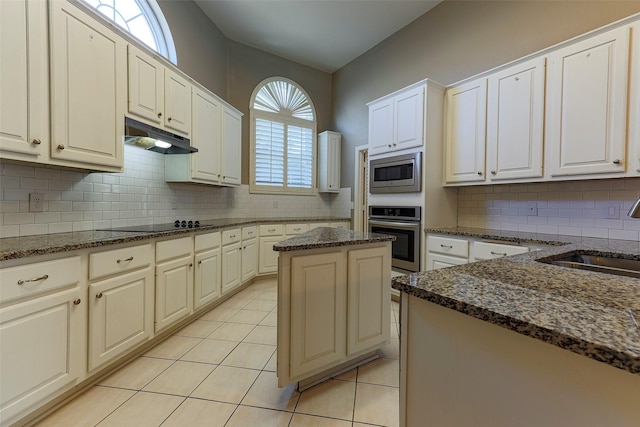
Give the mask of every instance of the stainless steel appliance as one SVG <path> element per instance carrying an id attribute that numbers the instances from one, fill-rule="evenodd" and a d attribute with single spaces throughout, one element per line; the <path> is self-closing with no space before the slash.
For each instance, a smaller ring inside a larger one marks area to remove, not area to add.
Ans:
<path id="1" fill-rule="evenodd" d="M 125 116 L 125 132 L 124 143 L 130 145 L 157 152 L 164 154 L 190 154 L 199 150 L 192 146 L 189 139 L 138 121 Z"/>
<path id="2" fill-rule="evenodd" d="M 416 206 L 403 207 L 389 206 L 369 206 L 369 231 L 379 233 L 396 236 L 396 240 L 392 242 L 392 266 L 394 270 L 400 271 L 405 273 L 416 272 L 420 271 L 420 242 L 421 228 L 420 224 L 421 216 L 421 208 Z"/>
<path id="3" fill-rule="evenodd" d="M 421 152 L 416 152 L 402 155 L 370 160 L 370 191 L 372 194 L 383 193 L 408 193 L 421 191 Z"/>

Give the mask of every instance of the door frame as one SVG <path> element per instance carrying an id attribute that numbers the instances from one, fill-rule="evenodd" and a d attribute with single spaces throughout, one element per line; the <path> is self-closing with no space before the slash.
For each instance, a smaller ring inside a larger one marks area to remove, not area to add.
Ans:
<path id="1" fill-rule="evenodd" d="M 356 171 L 354 178 L 354 212 L 353 216 L 354 220 L 353 229 L 356 231 L 368 231 L 368 217 L 366 214 L 368 202 L 368 180 L 366 175 L 368 174 L 368 162 L 367 158 L 369 145 L 361 145 L 355 147 L 355 166 L 354 170 Z"/>

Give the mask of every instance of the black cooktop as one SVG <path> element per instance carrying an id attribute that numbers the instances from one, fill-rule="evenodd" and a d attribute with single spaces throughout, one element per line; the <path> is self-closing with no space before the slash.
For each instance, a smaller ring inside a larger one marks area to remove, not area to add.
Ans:
<path id="1" fill-rule="evenodd" d="M 97 229 L 97 231 L 106 231 L 129 232 L 153 233 L 186 229 L 196 229 L 200 227 L 200 221 L 184 221 L 176 220 L 175 222 L 171 223 L 154 224 L 133 226 Z"/>

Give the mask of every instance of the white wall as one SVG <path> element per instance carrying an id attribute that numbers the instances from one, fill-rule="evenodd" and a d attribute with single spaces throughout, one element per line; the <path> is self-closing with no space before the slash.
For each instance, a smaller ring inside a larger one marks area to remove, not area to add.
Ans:
<path id="1" fill-rule="evenodd" d="M 171 222 L 178 219 L 251 218 L 295 218 L 332 216 L 350 218 L 351 198 L 351 188 L 345 188 L 337 195 L 322 194 L 314 196 L 280 196 L 249 194 L 247 184 L 237 188 L 224 188 L 191 184 L 174 184 L 164 182 L 164 155 L 125 145 L 125 173 L 88 173 L 0 162 L 0 237 L 13 237 L 39 234 L 89 230 L 100 228 Z M 44 212 L 36 213 L 28 212 L 28 194 L 35 192 L 45 194 Z"/>
<path id="2" fill-rule="evenodd" d="M 640 197 L 640 178 L 630 178 L 548 183 L 478 186 L 460 188 L 458 194 L 458 227 L 482 227 L 486 228 L 578 236 L 621 239 L 640 241 L 640 219 L 633 219 L 626 216 L 633 202 Z M 611 205 L 619 207 L 619 219 L 610 219 L 606 216 Z M 537 202 L 537 216 L 528 216 L 528 202 Z"/>

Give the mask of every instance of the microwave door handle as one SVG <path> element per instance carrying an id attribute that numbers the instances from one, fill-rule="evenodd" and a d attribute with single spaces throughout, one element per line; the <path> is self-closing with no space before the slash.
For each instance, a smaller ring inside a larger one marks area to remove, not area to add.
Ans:
<path id="1" fill-rule="evenodd" d="M 415 222 L 396 222 L 382 221 L 370 220 L 367 222 L 371 225 L 381 226 L 386 227 L 394 227 L 398 228 L 407 229 L 419 228 L 419 223 Z"/>

